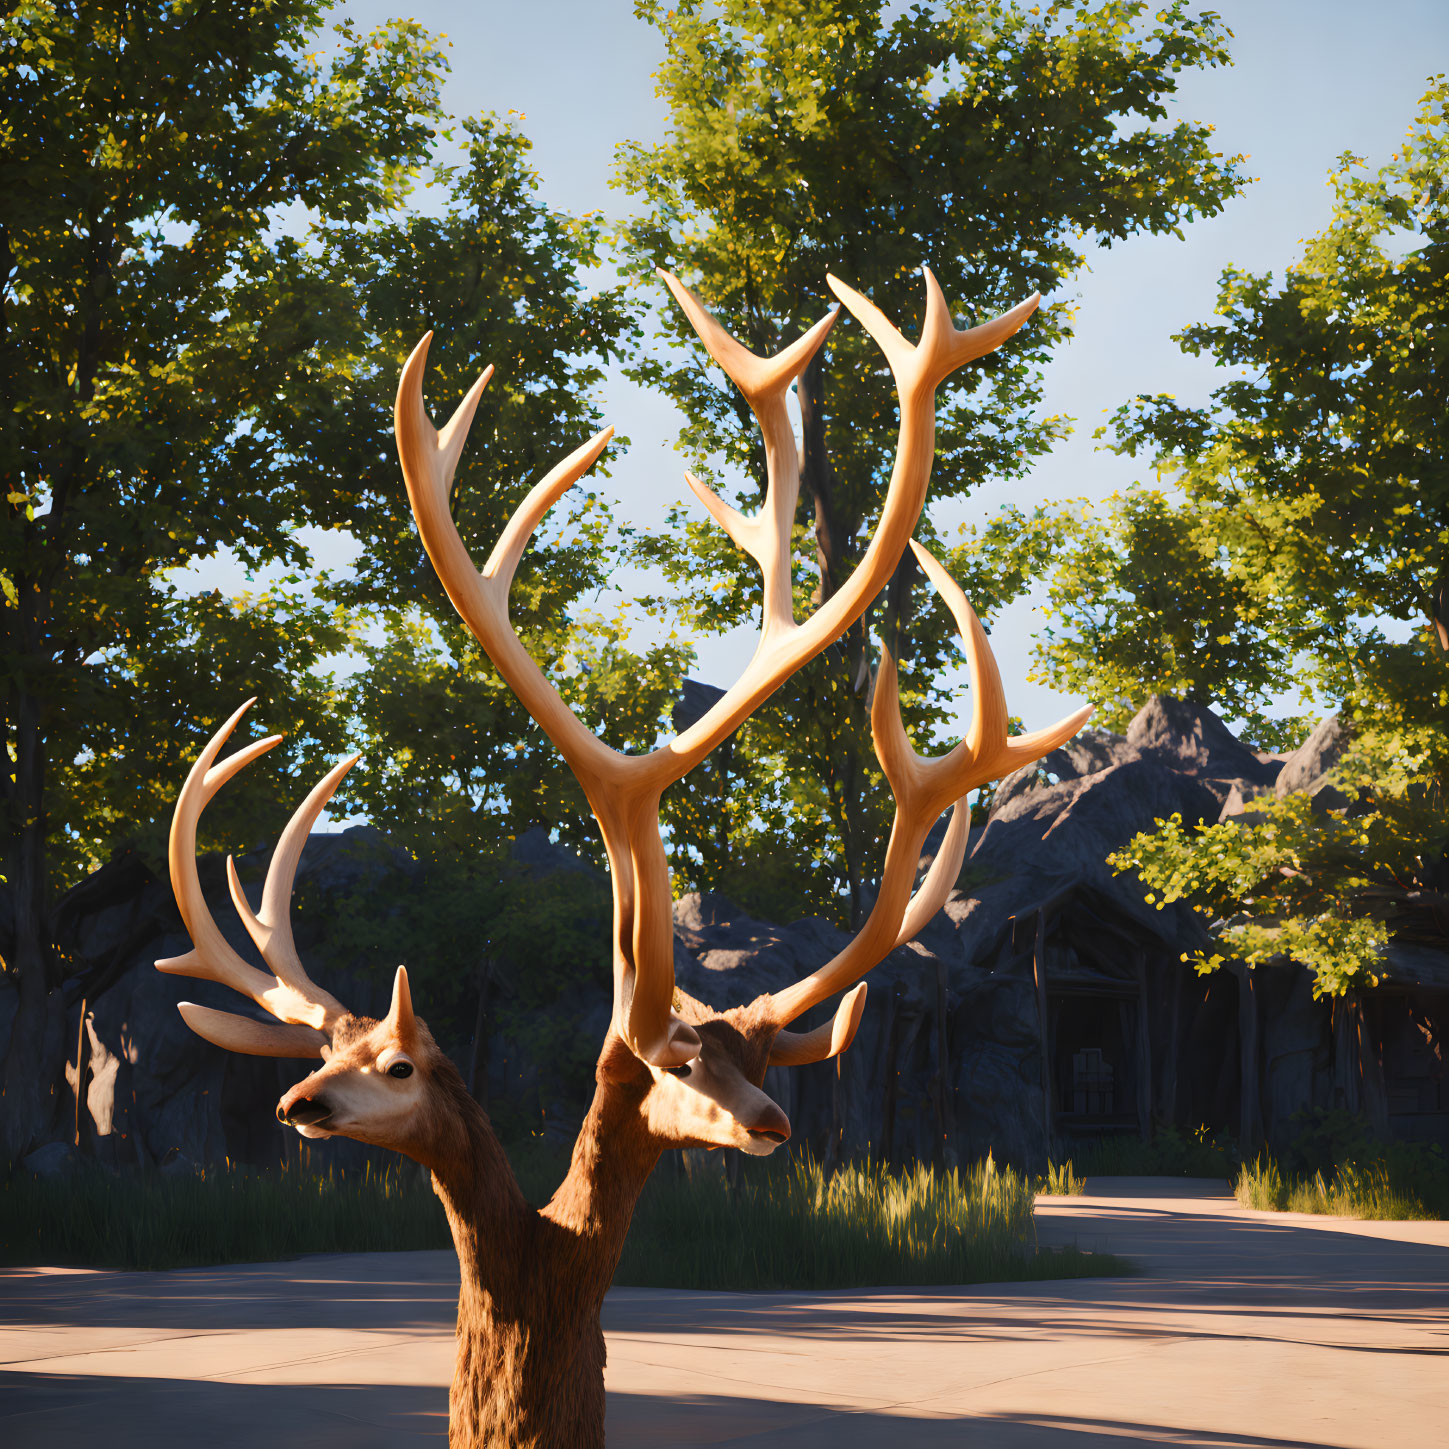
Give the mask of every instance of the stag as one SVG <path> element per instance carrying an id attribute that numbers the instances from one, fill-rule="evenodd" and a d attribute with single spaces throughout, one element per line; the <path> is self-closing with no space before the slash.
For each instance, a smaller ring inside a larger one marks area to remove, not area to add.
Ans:
<path id="1" fill-rule="evenodd" d="M 767 498 L 756 516 L 743 516 L 688 474 L 690 489 L 763 573 L 763 618 L 757 649 L 740 678 L 701 719 L 649 754 L 625 757 L 603 744 L 572 714 L 509 625 L 507 596 L 519 560 L 541 518 L 599 457 L 613 432 L 607 428 L 561 463 L 524 499 L 479 572 L 454 526 L 449 504 L 453 474 L 490 367 L 439 433 L 428 421 L 421 394 L 430 334 L 421 340 L 401 374 L 394 420 L 404 479 L 423 544 L 456 610 L 575 773 L 602 831 L 613 888 L 613 1015 L 596 1066 L 596 1090 L 561 1186 L 542 1210 L 526 1204 L 490 1122 L 413 1008 L 406 968 L 397 967 L 389 1013 L 381 1021 L 353 1014 L 308 978 L 294 945 L 287 912 L 298 856 L 319 813 L 357 757 L 339 762 L 303 802 L 279 839 L 255 913 L 228 861 L 231 898 L 270 972 L 252 967 L 227 944 L 204 902 L 196 870 L 196 823 L 215 790 L 281 738 L 260 739 L 218 763 L 219 752 L 248 706 L 229 719 L 200 755 L 179 797 L 170 838 L 170 874 L 193 949 L 158 968 L 226 983 L 263 1008 L 272 1021 L 181 1003 L 191 1029 L 225 1050 L 290 1058 L 319 1056 L 323 1064 L 281 1097 L 276 1116 L 310 1139 L 341 1135 L 401 1152 L 427 1167 L 449 1222 L 461 1267 L 456 1368 L 450 1394 L 450 1446 L 602 1446 L 605 1346 L 599 1316 L 641 1188 L 665 1148 L 732 1147 L 763 1157 L 789 1139 L 790 1121 L 762 1088 L 767 1067 L 824 1061 L 848 1048 L 864 1011 L 865 973 L 920 930 L 944 904 L 964 861 L 970 791 L 1050 752 L 1082 727 L 1088 708 L 1038 733 L 1010 738 L 1003 686 L 982 625 L 947 571 L 910 537 L 924 502 L 933 455 L 936 387 L 955 370 L 999 346 L 1029 318 L 1038 296 L 985 325 L 958 331 L 932 273 L 924 269 L 927 317 L 914 346 L 863 296 L 831 277 L 831 289 L 880 346 L 892 370 L 900 402 L 899 446 L 880 522 L 854 575 L 803 622 L 794 618 L 789 550 L 800 476 L 786 393 L 831 330 L 838 308 L 776 357 L 760 358 L 739 345 L 674 277 L 663 276 L 713 358 L 741 390 L 762 428 L 767 461 Z M 717 1010 L 677 990 L 673 973 L 672 888 L 657 815 L 662 791 L 697 765 L 795 671 L 848 630 L 886 584 L 908 544 L 953 613 L 964 640 L 972 687 L 972 718 L 964 740 L 940 759 L 916 754 L 900 722 L 896 662 L 883 650 L 872 706 L 872 739 L 897 806 L 876 904 L 856 937 L 803 980 L 742 1006 Z M 950 806 L 952 818 L 926 877 L 912 893 L 925 835 Z M 806 1011 L 844 991 L 831 1017 L 811 1031 L 791 1029 Z"/>

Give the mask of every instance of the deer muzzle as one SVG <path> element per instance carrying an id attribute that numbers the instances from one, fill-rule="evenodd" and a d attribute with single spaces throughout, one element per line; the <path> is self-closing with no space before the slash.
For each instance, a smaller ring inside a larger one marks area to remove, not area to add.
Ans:
<path id="1" fill-rule="evenodd" d="M 321 1099 L 304 1099 L 293 1102 L 289 1107 L 279 1102 L 276 1114 L 278 1119 L 282 1124 L 297 1127 L 317 1126 L 327 1121 L 332 1116 L 332 1109 Z"/>

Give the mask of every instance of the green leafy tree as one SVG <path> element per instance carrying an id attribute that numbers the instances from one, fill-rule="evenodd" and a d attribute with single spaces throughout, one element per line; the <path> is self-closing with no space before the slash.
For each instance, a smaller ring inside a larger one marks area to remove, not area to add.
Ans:
<path id="1" fill-rule="evenodd" d="M 440 215 L 393 218 L 364 233 L 345 227 L 330 233 L 317 263 L 358 299 L 353 327 L 335 361 L 341 392 L 293 415 L 294 446 L 316 455 L 346 506 L 344 523 L 363 545 L 355 570 L 328 585 L 327 598 L 378 627 L 346 694 L 364 755 L 340 797 L 421 857 L 436 860 L 462 850 L 495 857 L 524 829 L 540 824 L 592 859 L 603 857 L 588 806 L 571 772 L 459 620 L 424 553 L 406 505 L 392 433 L 392 402 L 402 364 L 425 331 L 434 329 L 427 380 L 435 412 L 447 417 L 487 364 L 497 371 L 479 406 L 451 495 L 459 531 L 481 566 L 525 495 L 549 470 L 604 424 L 592 394 L 606 363 L 633 351 L 638 326 L 620 287 L 591 290 L 582 278 L 600 261 L 601 222 L 553 211 L 540 202 L 524 136 L 494 117 L 467 121 L 464 161 L 439 177 L 446 187 Z M 688 660 L 684 646 L 669 644 L 638 654 L 628 647 L 623 619 L 594 608 L 625 543 L 599 495 L 580 486 L 550 513 L 523 559 L 510 594 L 510 619 L 533 656 L 554 676 L 570 706 L 617 749 L 652 748 Z"/>
<path id="2" fill-rule="evenodd" d="M 1293 644 L 1275 594 L 1265 590 L 1222 543 L 1218 516 L 1156 489 L 1136 487 L 1111 499 L 1102 514 L 1088 508 L 1057 513 L 1046 612 L 1052 623 L 1039 635 L 1032 679 L 1094 701 L 1100 726 L 1122 732 L 1152 693 L 1171 695 L 1215 708 L 1243 724 L 1254 743 L 1266 749 L 1290 748 L 1307 732 L 1304 719 L 1273 717 L 1267 712 L 1295 682 Z"/>
<path id="3" fill-rule="evenodd" d="M 3 954 L 19 1000 L 5 1064 L 3 1140 L 13 1154 L 44 1133 L 53 1106 L 63 1018 L 47 915 L 56 892 L 112 848 L 151 829 L 202 733 L 260 684 L 273 691 L 269 704 L 316 743 L 333 740 L 326 681 L 314 668 L 345 639 L 328 608 L 280 593 L 240 604 L 184 597 L 172 571 L 226 548 L 250 566 L 308 564 L 297 525 L 341 522 L 331 488 L 286 426 L 293 398 L 332 390 L 326 340 L 348 302 L 308 254 L 315 242 L 278 231 L 287 210 L 301 205 L 325 227 L 358 228 L 399 204 L 430 146 L 438 119 L 440 54 L 416 24 L 397 22 L 365 38 L 343 25 L 330 62 L 309 54 L 324 6 L 309 0 L 217 4 L 24 0 L 0 21 L 0 255 L 0 470 L 6 483 L 0 544 L 0 718 L 8 767 L 0 775 L 5 870 L 13 906 Z"/>
<path id="4" fill-rule="evenodd" d="M 1343 810 L 1310 809 L 1301 798 L 1263 804 L 1243 819 L 1195 834 L 1178 823 L 1134 842 L 1121 859 L 1167 900 L 1185 896 L 1205 910 L 1223 947 L 1201 957 L 1206 968 L 1231 955 L 1255 963 L 1286 956 L 1313 964 L 1321 991 L 1339 992 L 1372 979 L 1382 948 L 1392 938 L 1442 937 L 1446 885 L 1444 810 L 1449 773 L 1449 370 L 1449 84 L 1433 83 L 1403 148 L 1376 174 L 1346 155 L 1334 173 L 1335 215 L 1281 282 L 1236 271 L 1224 275 L 1216 323 L 1188 328 L 1179 341 L 1238 374 L 1197 410 L 1165 398 L 1141 398 L 1117 416 L 1118 447 L 1152 455 L 1256 615 L 1267 622 L 1248 670 L 1266 678 L 1288 661 L 1312 699 L 1341 711 L 1356 741 L 1337 773 L 1350 804 Z M 1215 699 L 1234 699 L 1215 661 L 1195 661 Z"/>
<path id="5" fill-rule="evenodd" d="M 962 0 L 889 18 L 879 0 L 647 2 L 635 10 L 662 32 L 667 54 L 657 79 L 671 119 L 663 144 L 622 148 L 617 179 L 645 208 L 623 230 L 637 273 L 659 265 L 681 274 L 743 343 L 759 354 L 775 353 L 820 317 L 832 270 L 909 328 L 920 311 L 919 265 L 929 262 L 953 305 L 973 321 L 1003 311 L 1035 290 L 1056 293 L 1084 262 L 1085 248 L 1141 232 L 1174 232 L 1194 216 L 1214 214 L 1239 183 L 1236 165 L 1213 151 L 1208 126 L 1162 123 L 1182 73 L 1227 62 L 1226 34 L 1216 17 L 1173 6 L 1148 23 L 1141 3 L 1050 4 L 1036 8 Z M 927 732 L 945 716 L 950 692 L 939 681 L 951 633 L 944 610 L 909 612 L 914 560 L 908 557 L 872 613 L 744 726 L 734 746 L 727 829 L 673 792 L 671 825 L 705 882 L 741 876 L 745 848 L 755 860 L 767 840 L 818 909 L 836 913 L 835 877 L 856 912 L 889 816 L 867 741 L 872 629 L 894 634 L 909 668 L 902 697 L 910 724 Z M 800 526 L 813 540 L 817 572 L 796 574 L 797 601 L 804 610 L 835 593 L 864 551 L 895 450 L 895 402 L 888 371 L 862 331 L 842 323 L 797 386 L 802 445 Z M 974 370 L 938 410 L 933 499 L 956 499 L 986 479 L 1019 477 L 1063 432 L 1063 420 L 1038 418 L 1041 362 L 1070 329 L 1068 307 L 1053 306 Z M 673 398 L 687 419 L 681 442 L 696 467 L 743 475 L 731 498 L 748 511 L 764 487 L 763 455 L 747 407 L 694 350 L 647 361 L 638 374 Z M 660 602 L 697 632 L 724 630 L 750 617 L 759 585 L 714 530 L 691 525 L 685 547 L 655 542 L 640 551 L 665 570 L 676 595 Z M 667 342 L 691 343 L 685 323 L 670 309 L 660 327 Z M 922 540 L 940 546 L 929 519 Z"/>

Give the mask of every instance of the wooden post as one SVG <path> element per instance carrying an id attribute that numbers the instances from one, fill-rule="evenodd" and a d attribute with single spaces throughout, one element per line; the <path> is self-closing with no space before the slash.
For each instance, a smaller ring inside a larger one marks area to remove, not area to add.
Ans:
<path id="1" fill-rule="evenodd" d="M 1033 954 L 1033 965 L 1039 1020 L 1039 1034 L 1043 1099 L 1043 1125 L 1049 1152 L 1055 1137 L 1055 1118 L 1046 980 L 1045 949 L 1046 911 L 1042 910 L 1037 913 Z"/>
<path id="2" fill-rule="evenodd" d="M 1152 1067 L 1146 955 L 1145 951 L 1137 951 L 1135 963 L 1139 987 L 1137 1029 L 1137 1070 L 1138 1080 L 1137 1103 L 1139 1122 L 1139 1133 L 1142 1141 L 1149 1142 L 1152 1132 L 1151 1089 Z"/>
<path id="3" fill-rule="evenodd" d="M 1180 1027 L 1182 984 L 1184 968 L 1181 962 L 1173 962 L 1171 968 L 1171 982 L 1167 1007 L 1167 1025 L 1159 1103 L 1159 1116 L 1169 1124 L 1176 1124 L 1177 1075 Z"/>
<path id="4" fill-rule="evenodd" d="M 947 1018 L 948 994 L 945 962 L 937 957 L 935 966 L 936 992 L 938 1083 L 937 1113 L 942 1166 L 949 1170 L 960 1165 L 957 1150 L 954 1108 L 954 1086 L 950 1072 L 948 1023 Z"/>
<path id="5" fill-rule="evenodd" d="M 1254 972 L 1241 964 L 1235 972 L 1239 984 L 1238 1013 L 1240 1048 L 1240 1141 L 1244 1154 L 1258 1146 L 1261 1135 L 1261 1117 L 1259 1106 L 1258 1057 L 1259 1048 L 1258 1014 Z"/>
<path id="6" fill-rule="evenodd" d="M 1362 1105 L 1374 1132 L 1381 1138 L 1387 1138 L 1389 1128 L 1387 1095 L 1376 1034 L 1371 1028 L 1369 1020 L 1369 1002 L 1361 998 L 1357 1003 L 1357 1043 L 1362 1086 Z"/>

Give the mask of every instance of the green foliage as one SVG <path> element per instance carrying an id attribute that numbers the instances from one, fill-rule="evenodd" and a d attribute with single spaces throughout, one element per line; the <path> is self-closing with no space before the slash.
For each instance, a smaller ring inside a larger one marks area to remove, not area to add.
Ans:
<path id="1" fill-rule="evenodd" d="M 1280 281 L 1231 269 L 1223 276 L 1215 322 L 1187 328 L 1177 339 L 1187 353 L 1210 355 L 1230 376 L 1203 409 L 1145 396 L 1117 412 L 1115 448 L 1151 457 L 1172 494 L 1136 489 L 1101 522 L 1067 521 L 1073 532 L 1052 590 L 1064 630 L 1049 634 L 1040 652 L 1044 676 L 1107 701 L 1118 724 L 1155 689 L 1184 694 L 1246 721 L 1257 744 L 1291 744 L 1308 720 L 1269 724 L 1261 712 L 1271 695 L 1297 683 L 1305 705 L 1328 701 L 1351 726 L 1355 744 L 1333 775 L 1338 794 L 1251 801 L 1246 815 L 1200 830 L 1169 820 L 1112 857 L 1117 870 L 1135 870 L 1159 906 L 1182 898 L 1203 915 L 1214 944 L 1191 958 L 1205 972 L 1233 959 L 1255 966 L 1292 958 L 1312 968 L 1319 994 L 1373 985 L 1390 939 L 1443 939 L 1437 911 L 1448 881 L 1444 801 L 1449 768 L 1449 474 L 1445 462 L 1445 310 L 1449 286 L 1449 83 L 1434 80 L 1402 149 L 1373 176 L 1346 155 L 1331 176 L 1335 216 Z M 1106 597 L 1081 599 L 1096 574 L 1110 580 Z"/>
<path id="2" fill-rule="evenodd" d="M 1326 808 L 1324 797 L 1298 792 L 1249 800 L 1242 816 L 1194 829 L 1174 815 L 1108 858 L 1116 872 L 1134 871 L 1147 889 L 1145 898 L 1159 908 L 1183 899 L 1202 917 L 1213 946 L 1183 956 L 1205 974 L 1234 959 L 1256 968 L 1285 960 L 1299 961 L 1315 973 L 1315 995 L 1341 995 L 1357 987 L 1375 986 L 1389 939 L 1440 939 L 1440 885 L 1449 830 L 1442 807 L 1449 742 L 1420 731 L 1417 751 L 1407 731 L 1377 730 L 1360 738 L 1333 774 L 1343 808 Z"/>
<path id="3" fill-rule="evenodd" d="M 1208 356 L 1230 376 L 1204 408 L 1186 408 L 1170 396 L 1140 397 L 1115 415 L 1115 448 L 1126 455 L 1146 455 L 1175 491 L 1165 513 L 1238 596 L 1259 636 L 1259 651 L 1213 653 L 1205 637 L 1186 670 L 1200 697 L 1220 700 L 1231 714 L 1296 678 L 1307 697 L 1417 725 L 1441 719 L 1449 686 L 1443 655 L 1449 598 L 1449 476 L 1445 463 L 1445 299 L 1449 285 L 1449 84 L 1439 77 L 1426 92 L 1404 147 L 1375 175 L 1364 174 L 1361 159 L 1345 154 L 1329 179 L 1335 198 L 1334 217 L 1281 279 L 1229 269 L 1222 278 L 1215 321 L 1187 328 L 1176 338 L 1186 353 Z M 1131 626 L 1161 592 L 1150 569 L 1142 575 L 1141 598 L 1112 626 L 1056 641 L 1048 663 L 1090 680 L 1092 655 L 1106 646 L 1107 698 L 1130 650 Z M 1144 687 L 1177 667 L 1165 646 L 1142 667 Z M 1136 517 L 1127 513 L 1106 529 L 1118 545 L 1129 545 Z M 1419 627 L 1399 642 L 1384 629 L 1387 620 Z"/>
<path id="4" fill-rule="evenodd" d="M 501 851 L 515 834 L 540 823 L 585 855 L 600 856 L 586 801 L 557 752 L 499 676 L 459 619 L 430 567 L 403 501 L 392 435 L 392 399 L 401 365 L 425 330 L 435 329 L 426 384 L 435 420 L 442 423 L 489 362 L 498 370 L 479 407 L 456 476 L 452 500 L 458 531 L 480 565 L 532 485 L 603 424 L 592 394 L 604 364 L 630 351 L 638 328 L 619 287 L 591 290 L 580 277 L 600 262 L 601 223 L 552 211 L 539 201 L 526 138 L 493 116 L 464 122 L 468 143 L 463 164 L 439 175 L 447 194 L 442 215 L 394 217 L 365 233 L 335 228 L 315 264 L 341 279 L 360 303 L 337 352 L 344 390 L 296 416 L 297 443 L 307 437 L 363 550 L 351 577 L 333 581 L 327 596 L 373 623 L 343 705 L 356 719 L 365 760 L 349 777 L 342 798 L 428 860 L 461 849 Z M 624 542 L 599 494 L 581 484 L 548 516 L 522 560 L 510 594 L 510 617 L 529 652 L 546 666 L 569 705 L 613 747 L 635 751 L 652 747 L 690 656 L 674 642 L 638 654 L 627 647 L 623 622 L 583 607 L 607 587 Z"/>
<path id="5" fill-rule="evenodd" d="M 1170 695 L 1211 706 L 1246 725 L 1245 736 L 1262 749 L 1293 748 L 1307 731 L 1303 719 L 1269 720 L 1264 709 L 1293 682 L 1293 651 L 1283 632 L 1274 594 L 1264 593 L 1221 544 L 1219 519 L 1214 513 L 1185 505 L 1157 489 L 1138 488 L 1113 496 L 1100 517 L 1089 508 L 1054 519 L 1060 550 L 1050 577 L 1048 616 L 1056 621 L 1039 636 L 1031 679 L 1095 701 L 1099 725 L 1122 733 L 1150 694 Z"/>
<path id="6" fill-rule="evenodd" d="M 962 0 L 889 18 L 880 0 L 733 0 L 665 6 L 642 0 L 636 11 L 663 33 L 666 56 L 657 78 L 671 121 L 664 143 L 620 149 L 618 182 L 645 206 L 623 229 L 632 271 L 647 285 L 657 264 L 678 272 L 737 337 L 758 354 L 775 353 L 820 317 L 832 269 L 910 331 L 920 314 L 919 265 L 930 263 L 953 306 L 972 321 L 998 313 L 1033 291 L 1055 293 L 1083 262 L 1086 236 L 1100 245 L 1142 231 L 1175 231 L 1190 217 L 1214 214 L 1239 183 L 1236 163 L 1213 152 L 1208 126 L 1164 122 L 1181 74 L 1228 59 L 1218 19 L 1173 6 L 1149 22 L 1140 3 L 1027 7 Z M 867 619 L 799 675 L 738 732 L 724 824 L 705 832 L 675 797 L 669 828 L 689 848 L 697 884 L 714 884 L 767 843 L 809 866 L 812 909 L 834 915 L 839 881 L 855 905 L 881 851 L 890 811 L 868 744 L 869 633 L 896 635 L 905 669 L 907 725 L 929 738 L 956 712 L 954 690 L 942 678 L 954 632 L 944 608 L 909 609 L 910 558 Z M 863 330 L 843 320 L 798 386 L 803 442 L 800 530 L 810 529 L 819 570 L 796 570 L 796 607 L 807 612 L 838 589 L 865 550 L 894 457 L 897 408 L 889 373 Z M 1065 429 L 1065 420 L 1039 417 L 1041 362 L 1070 329 L 1066 305 L 1048 307 L 1005 348 L 955 380 L 939 401 L 932 498 L 959 498 L 987 479 L 1020 477 Z M 687 419 L 680 440 L 691 463 L 749 513 L 764 487 L 763 453 L 748 408 L 695 348 L 685 361 L 649 357 L 634 372 L 669 395 Z M 664 569 L 673 593 L 658 602 L 700 633 L 727 629 L 754 616 L 759 583 L 717 531 L 695 524 L 666 540 L 640 540 L 640 557 Z M 688 325 L 672 308 L 659 316 L 660 337 L 694 347 Z M 992 578 L 1004 603 L 1030 575 L 1004 567 Z M 992 568 L 981 559 L 971 585 L 987 582 Z M 942 546 L 928 518 L 922 541 Z"/>
<path id="7" fill-rule="evenodd" d="M 271 686 L 271 703 L 330 748 L 326 677 L 315 670 L 345 637 L 330 616 L 282 596 L 231 602 L 186 599 L 171 582 L 173 570 L 227 548 L 249 566 L 307 564 L 298 525 L 339 523 L 329 482 L 275 422 L 304 386 L 325 394 L 333 382 L 323 347 L 344 294 L 279 227 L 284 209 L 302 205 L 321 227 L 358 228 L 401 203 L 436 131 L 442 57 L 416 23 L 397 21 L 366 37 L 343 25 L 330 63 L 307 52 L 324 7 L 309 0 L 279 0 L 262 8 L 168 3 L 56 5 L 30 0 L 0 19 L 0 308 L 0 471 L 8 482 L 0 540 L 0 722 L 10 766 L 0 779 L 11 880 L 25 839 L 23 879 L 55 890 L 153 822 L 160 796 L 180 778 L 197 741 L 258 684 Z"/>
<path id="8" fill-rule="evenodd" d="M 1073 1159 L 1087 1180 L 1097 1176 L 1170 1176 L 1230 1178 L 1239 1166 L 1240 1156 L 1236 1141 L 1226 1131 L 1213 1134 L 1204 1126 L 1188 1134 L 1169 1124 L 1158 1124 L 1149 1143 L 1134 1135 L 1107 1137 L 1073 1143 Z"/>

